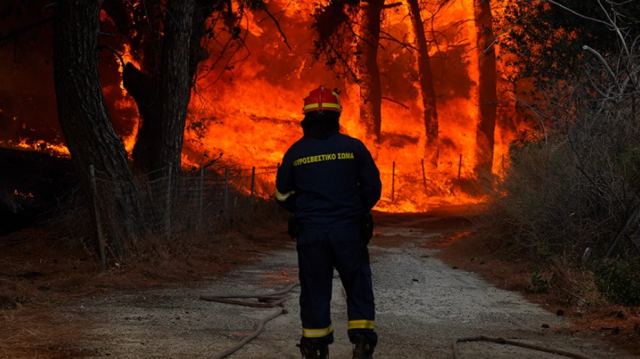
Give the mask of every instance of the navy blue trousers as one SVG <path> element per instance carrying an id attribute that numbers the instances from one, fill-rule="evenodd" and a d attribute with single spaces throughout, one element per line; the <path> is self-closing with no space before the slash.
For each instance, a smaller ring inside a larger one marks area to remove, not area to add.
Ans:
<path id="1" fill-rule="evenodd" d="M 375 342 L 377 338 L 374 330 L 375 311 L 371 272 L 367 245 L 361 237 L 360 223 L 349 223 L 340 225 L 316 227 L 312 226 L 302 226 L 297 241 L 297 247 L 301 293 L 300 297 L 301 317 L 303 329 L 302 342 L 309 341 L 329 343 L 333 342 L 333 332 L 330 315 L 330 306 L 332 291 L 333 272 L 335 267 L 339 275 L 347 296 L 349 337 L 353 343 L 357 335 L 365 335 Z"/>

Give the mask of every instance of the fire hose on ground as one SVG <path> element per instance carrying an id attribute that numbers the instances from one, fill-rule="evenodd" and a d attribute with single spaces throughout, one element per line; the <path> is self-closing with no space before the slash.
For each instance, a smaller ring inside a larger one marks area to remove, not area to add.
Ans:
<path id="1" fill-rule="evenodd" d="M 283 306 L 287 299 L 286 296 L 300 283 L 291 283 L 281 290 L 269 293 L 259 294 L 245 294 L 218 296 L 200 296 L 201 300 L 213 302 L 259 308 L 278 308 L 276 311 L 261 319 L 257 324 L 254 331 L 245 337 L 238 343 L 213 356 L 214 359 L 221 359 L 229 356 L 239 350 L 262 333 L 266 324 L 282 314 L 287 314 Z M 458 338 L 452 344 L 452 355 L 453 359 L 458 359 L 462 358 L 458 351 L 458 343 L 484 342 L 513 346 L 546 353 L 562 356 L 574 359 L 589 359 L 588 357 L 559 349 L 549 348 L 508 339 L 491 337 L 481 335 L 481 336 Z M 258 302 L 247 301 L 254 298 Z"/>
<path id="2" fill-rule="evenodd" d="M 282 304 L 287 300 L 286 296 L 300 283 L 293 283 L 280 290 L 275 292 L 264 294 L 247 294 L 219 296 L 200 296 L 201 300 L 251 307 L 262 308 L 279 308 L 275 312 L 260 320 L 257 324 L 256 329 L 237 344 L 213 356 L 213 358 L 220 359 L 225 358 L 234 353 L 253 340 L 263 331 L 266 324 L 280 315 L 287 313 Z M 591 359 L 582 355 L 555 348 L 550 348 L 499 337 L 491 337 L 480 335 L 479 336 L 458 338 L 453 341 L 451 346 L 453 359 L 460 359 L 461 357 L 458 351 L 458 344 L 464 343 L 481 342 L 512 346 L 532 350 L 575 359 Z M 259 302 L 250 302 L 245 300 L 248 299 L 257 299 Z"/>
<path id="3" fill-rule="evenodd" d="M 280 290 L 275 292 L 259 294 L 245 294 L 218 296 L 200 296 L 200 300 L 229 304 L 258 308 L 276 308 L 278 309 L 258 322 L 254 331 L 245 337 L 238 343 L 213 356 L 214 359 L 220 359 L 225 358 L 236 352 L 261 334 L 266 324 L 282 314 L 286 314 L 283 304 L 287 300 L 286 296 L 300 283 L 293 283 Z M 254 298 L 258 302 L 247 301 Z"/>
<path id="4" fill-rule="evenodd" d="M 590 359 L 587 357 L 582 355 L 553 348 L 548 348 L 540 346 L 502 338 L 498 338 L 483 336 L 478 336 L 474 337 L 457 338 L 452 344 L 453 359 L 460 359 L 461 357 L 458 352 L 457 347 L 459 343 L 484 342 L 493 343 L 503 345 L 508 345 L 551 354 L 562 356 L 574 359 Z"/>

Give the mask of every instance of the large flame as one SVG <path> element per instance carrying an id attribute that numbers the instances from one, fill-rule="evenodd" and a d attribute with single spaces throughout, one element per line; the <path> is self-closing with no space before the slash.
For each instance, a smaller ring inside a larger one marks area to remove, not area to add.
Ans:
<path id="1" fill-rule="evenodd" d="M 3 147 L 42 152 L 48 153 L 51 155 L 59 157 L 68 157 L 70 154 L 68 149 L 65 145 L 61 144 L 56 144 L 41 140 L 30 141 L 26 139 L 20 139 L 17 141 L 0 141 L 0 146 Z"/>
<path id="2" fill-rule="evenodd" d="M 389 39 L 393 38 L 412 43 L 414 37 L 407 5 L 403 4 L 384 10 L 382 29 L 386 38 L 381 41 L 379 60 L 383 80 L 382 141 L 378 144 L 372 142 L 359 118 L 359 86 L 352 79 L 337 76 L 320 61 L 312 57 L 314 36 L 311 26 L 317 3 L 305 1 L 271 0 L 268 5 L 272 13 L 276 15 L 291 48 L 286 45 L 270 18 L 262 12 L 247 13 L 241 23 L 246 32 L 243 43 L 236 41 L 225 47 L 223 38 L 208 43 L 210 58 L 201 64 L 190 103 L 183 158 L 184 166 L 197 166 L 221 155 L 223 167 L 240 168 L 247 176 L 253 167 L 259 168 L 255 186 L 259 195 L 266 197 L 272 194 L 276 169 L 286 149 L 301 136 L 302 98 L 312 89 L 322 84 L 327 87 L 340 89 L 344 111 L 341 118 L 341 131 L 364 140 L 374 155 L 382 175 L 383 197 L 377 208 L 384 211 L 403 212 L 426 211 L 430 206 L 445 203 L 477 203 L 485 200 L 480 191 L 469 190 L 469 184 L 475 181 L 476 149 L 476 135 L 478 120 L 478 60 L 473 0 L 454 0 L 440 10 L 431 22 L 433 8 L 422 11 L 428 38 L 439 37 L 429 45 L 438 97 L 439 137 L 438 161 L 434 164 L 425 154 L 425 135 L 415 53 Z M 519 126 L 505 126 L 506 121 L 498 121 L 495 133 L 493 172 L 502 179 L 508 166 L 509 145 L 515 137 Z M 135 123 L 139 122 L 135 103 L 121 84 L 104 89 L 114 108 L 134 113 Z M 65 146 L 21 139 L 3 145 L 49 151 L 60 155 L 69 155 Z M 135 143 L 137 128 L 136 124 L 122 138 L 129 154 Z M 500 116 L 509 116 L 512 101 L 500 87 L 501 99 L 508 103 L 501 105 Z M 122 45 L 123 61 L 137 63 L 127 43 Z M 233 181 L 241 190 L 248 191 L 252 183 L 244 178 Z M 503 64 L 498 62 L 498 73 L 509 71 Z M 226 48 L 225 55 L 220 55 L 220 48 Z M 493 16 L 502 16 L 497 10 Z"/>
<path id="3" fill-rule="evenodd" d="M 476 161 L 476 133 L 478 118 L 478 98 L 477 94 L 478 58 L 475 50 L 476 32 L 473 20 L 473 0 L 458 0 L 441 10 L 435 18 L 434 27 L 437 31 L 457 26 L 458 35 L 439 41 L 441 47 L 465 44 L 464 71 L 459 77 L 467 76 L 472 82 L 466 96 L 448 97 L 438 103 L 440 148 L 437 169 L 424 158 L 425 137 L 423 132 L 422 105 L 416 80 L 406 80 L 398 93 L 385 93 L 384 97 L 405 99 L 402 104 L 383 100 L 382 115 L 383 142 L 378 146 L 369 140 L 359 119 L 359 88 L 351 79 L 336 79 L 335 75 L 311 58 L 313 35 L 312 31 L 299 31 L 310 27 L 312 6 L 299 6 L 302 2 L 270 1 L 270 7 L 286 9 L 280 20 L 293 50 L 287 49 L 269 21 L 254 15 L 249 19 L 247 45 L 252 55 L 236 68 L 199 79 L 191 102 L 190 121 L 200 131 L 187 131 L 187 160 L 193 163 L 203 162 L 197 155 L 223 153 L 228 164 L 245 168 L 254 166 L 276 168 L 284 152 L 301 134 L 300 127 L 302 100 L 309 90 L 321 84 L 342 89 L 343 113 L 341 119 L 342 130 L 350 135 L 363 138 L 376 157 L 383 179 L 383 197 L 378 206 L 379 210 L 404 212 L 425 211 L 431 205 L 442 203 L 474 203 L 482 201 L 484 197 L 465 194 L 458 185 L 466 180 L 473 180 Z M 405 5 L 385 11 L 383 31 L 412 42 L 410 18 Z M 511 134 L 507 129 L 496 128 L 494 171 L 500 177 L 504 172 Z M 379 51 L 393 59 L 396 45 L 384 42 Z M 442 56 L 437 47 L 431 46 L 431 56 Z M 425 10 L 424 18 L 431 17 Z M 454 83 L 461 79 L 451 78 Z M 389 75 L 404 76 L 400 73 Z"/>

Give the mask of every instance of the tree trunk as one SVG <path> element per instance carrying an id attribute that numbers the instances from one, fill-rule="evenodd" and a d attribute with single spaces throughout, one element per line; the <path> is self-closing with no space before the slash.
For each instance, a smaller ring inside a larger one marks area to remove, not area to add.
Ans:
<path id="1" fill-rule="evenodd" d="M 161 137 L 162 127 L 160 117 L 160 81 L 159 77 L 161 65 L 163 22 L 165 15 L 162 9 L 160 0 L 146 0 L 144 4 L 146 16 L 144 20 L 146 24 L 141 28 L 139 37 L 141 41 L 135 51 L 142 53 L 141 69 L 139 69 L 129 62 L 125 67 L 123 73 L 123 85 L 132 96 L 136 102 L 140 116 L 136 141 L 132 153 L 135 170 L 145 173 L 164 167 L 157 162 L 158 148 L 162 147 Z"/>
<path id="2" fill-rule="evenodd" d="M 135 168 L 138 172 L 147 173 L 163 166 L 156 164 L 154 154 L 161 145 L 160 138 L 161 126 L 159 117 L 159 105 L 160 101 L 158 92 L 157 79 L 149 73 L 144 72 L 137 68 L 132 63 L 127 63 L 124 68 L 123 73 L 123 84 L 128 93 L 133 97 L 137 105 L 140 116 L 136 141 L 132 151 L 132 156 Z"/>
<path id="3" fill-rule="evenodd" d="M 477 148 L 477 159 L 476 172 L 480 177 L 490 176 L 492 170 L 494 143 L 494 133 L 497 111 L 497 89 L 496 58 L 494 44 L 495 38 L 492 26 L 492 18 L 490 0 L 474 0 L 474 6 L 475 20 L 477 35 L 477 44 L 479 71 L 479 97 L 480 117 L 476 134 Z"/>
<path id="4" fill-rule="evenodd" d="M 206 34 L 207 28 L 206 20 L 214 11 L 223 4 L 217 0 L 196 0 L 195 6 L 196 6 L 193 18 L 193 29 L 191 33 L 190 48 L 190 77 L 195 80 L 198 66 L 200 62 L 208 58 L 208 53 L 206 48 L 202 45 L 202 41 Z"/>
<path id="5" fill-rule="evenodd" d="M 428 51 L 427 43 L 419 5 L 417 0 L 408 0 L 412 23 L 414 30 L 416 46 L 418 50 L 417 56 L 418 68 L 424 112 L 424 121 L 426 141 L 426 148 L 427 156 L 434 165 L 437 165 L 437 158 L 434 157 L 437 153 L 438 129 L 438 120 L 435 90 L 433 80 L 430 57 Z"/>
<path id="6" fill-rule="evenodd" d="M 172 166 L 175 174 L 180 168 L 182 147 L 187 110 L 194 78 L 198 63 L 207 56 L 199 41 L 204 33 L 207 18 L 217 4 L 214 0 L 171 0 L 168 4 L 163 23 L 154 22 L 154 27 L 161 28 L 165 35 L 162 39 L 157 39 L 151 35 L 146 36 L 148 43 L 143 45 L 143 56 L 154 60 L 144 62 L 141 70 L 130 64 L 126 65 L 123 74 L 124 86 L 136 101 L 142 118 L 137 140 L 132 153 L 136 168 L 144 173 L 168 166 Z"/>
<path id="7" fill-rule="evenodd" d="M 381 13 L 384 5 L 384 0 L 362 0 L 360 6 L 359 12 L 360 28 L 360 34 L 357 45 L 357 72 L 360 91 L 360 118 L 365 126 L 367 133 L 373 137 L 375 142 L 379 142 L 381 133 L 381 109 L 382 95 L 379 69 L 377 61 L 377 57 L 380 34 Z"/>
<path id="8" fill-rule="evenodd" d="M 165 24 L 165 34 L 163 46 L 161 65 L 160 96 L 160 118 L 161 127 L 160 138 L 161 144 L 156 153 L 155 167 L 171 166 L 176 174 L 180 172 L 181 155 L 188 104 L 190 100 L 192 80 L 190 71 L 191 65 L 190 57 L 191 51 L 191 36 L 193 29 L 193 20 L 196 0 L 174 0 L 169 2 Z"/>
<path id="9" fill-rule="evenodd" d="M 118 253 L 122 256 L 124 247 L 123 240 L 136 238 L 139 233 L 140 213 L 136 190 L 124 147 L 114 130 L 108 117 L 98 73 L 97 58 L 97 43 L 99 24 L 100 1 L 69 0 L 57 2 L 54 32 L 54 65 L 55 87 L 59 120 L 66 142 L 88 198 L 92 198 L 90 189 L 89 166 L 92 165 L 105 176 L 113 180 L 113 193 L 107 194 L 115 205 L 111 213 L 123 227 L 126 238 L 112 237 L 113 244 Z"/>

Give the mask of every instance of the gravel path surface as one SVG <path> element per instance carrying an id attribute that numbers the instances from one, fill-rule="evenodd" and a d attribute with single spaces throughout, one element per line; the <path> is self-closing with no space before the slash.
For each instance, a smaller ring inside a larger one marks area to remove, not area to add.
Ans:
<path id="1" fill-rule="evenodd" d="M 425 249 L 420 245 L 441 233 L 412 227 L 410 222 L 376 229 L 382 239 L 374 239 L 371 247 L 380 341 L 376 358 L 452 358 L 452 343 L 456 338 L 483 335 L 516 339 L 523 342 L 571 351 L 592 358 L 633 358 L 602 341 L 557 333 L 556 330 L 567 325 L 562 319 L 527 301 L 518 294 L 496 288 L 471 273 L 450 268 L 434 257 L 434 250 Z M 113 294 L 106 297 L 85 300 L 62 310 L 66 321 L 82 320 L 90 323 L 77 346 L 94 357 L 131 358 L 208 358 L 234 344 L 252 331 L 256 322 L 277 309 L 248 308 L 199 300 L 199 295 L 221 295 L 233 293 L 260 293 L 279 289 L 297 280 L 296 255 L 292 244 L 250 266 L 234 271 L 221 280 L 213 281 L 199 288 L 184 288 Z M 271 321 L 259 337 L 236 353 L 231 358 L 300 358 L 296 345 L 300 332 L 298 313 L 298 290 L 294 288 L 285 304 L 286 313 Z M 486 343 L 458 344 L 459 358 L 562 358 L 558 356 L 518 348 Z M 336 278 L 333 291 L 332 317 L 336 340 L 331 349 L 331 358 L 350 358 L 351 348 L 346 335 L 346 304 L 342 288 Z M 385 238 L 392 238 L 401 245 L 375 245 Z"/>

